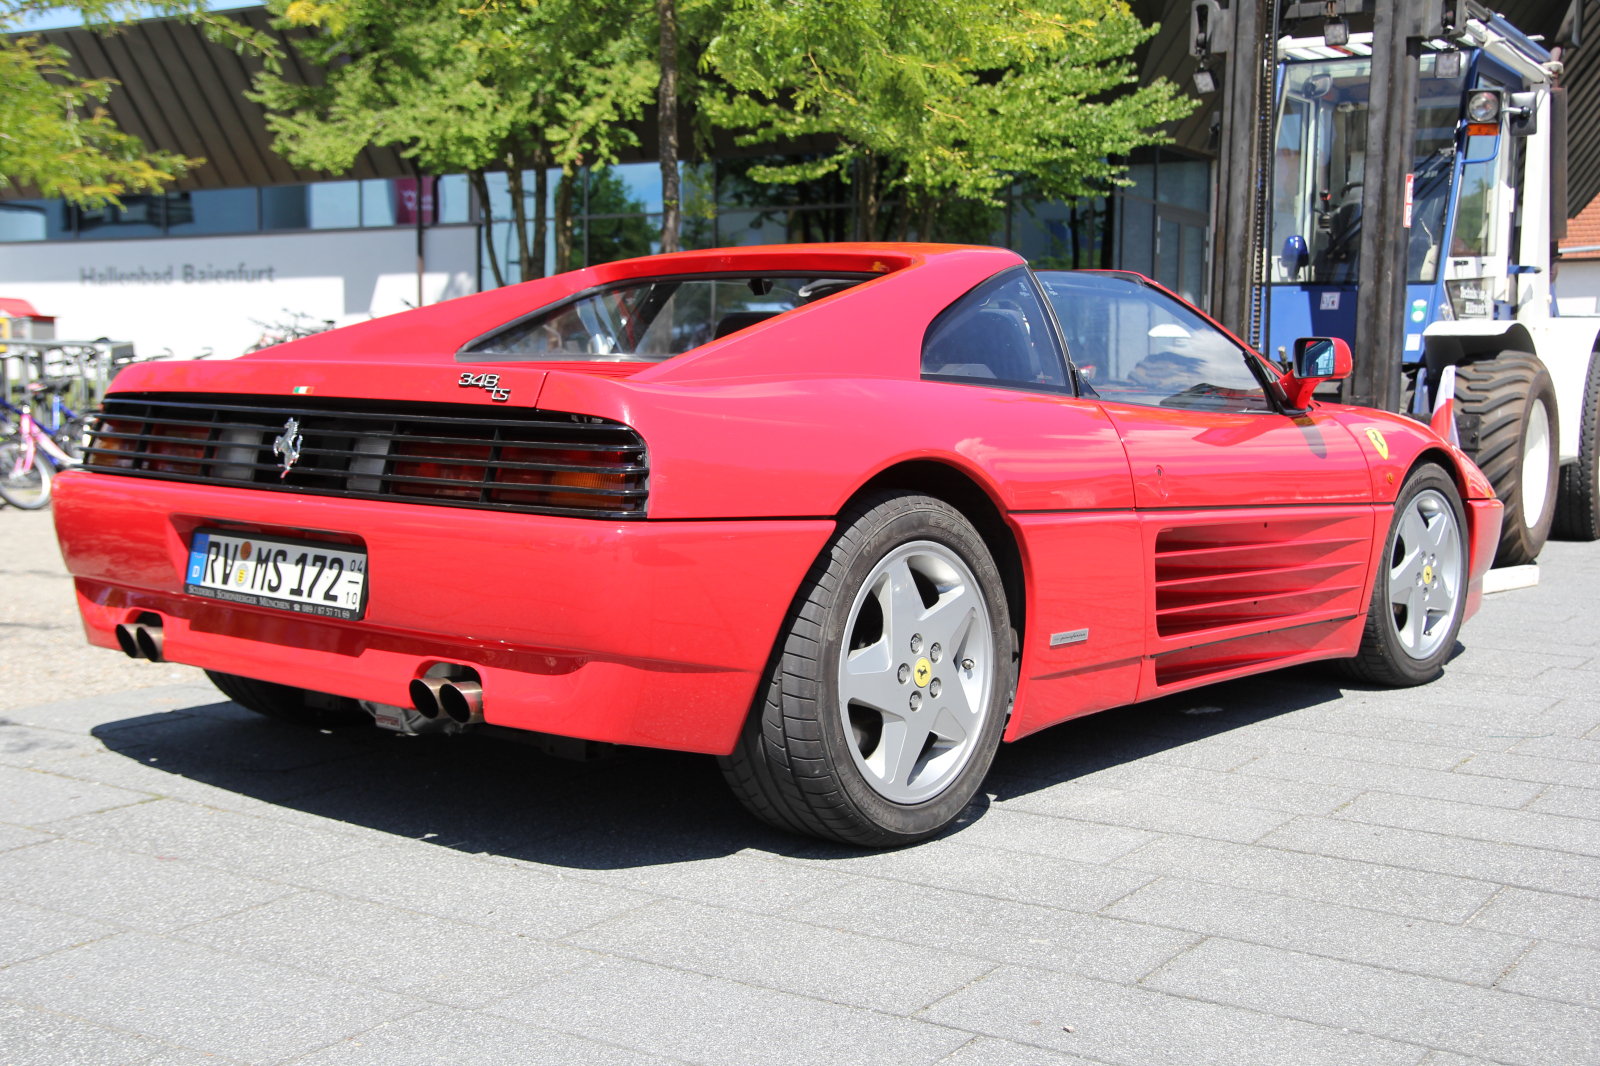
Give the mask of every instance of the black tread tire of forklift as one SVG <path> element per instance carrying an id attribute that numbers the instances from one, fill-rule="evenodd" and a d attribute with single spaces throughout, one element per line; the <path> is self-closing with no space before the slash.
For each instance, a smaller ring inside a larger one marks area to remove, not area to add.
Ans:
<path id="1" fill-rule="evenodd" d="M 1503 525 L 1493 566 L 1505 566 L 1534 563 L 1548 536 L 1555 518 L 1559 465 L 1558 449 L 1559 431 L 1556 393 L 1548 371 L 1535 355 L 1509 350 L 1492 359 L 1458 366 L 1456 394 L 1459 413 L 1477 415 L 1481 421 L 1476 449 L 1463 448 L 1488 478 L 1504 506 Z M 1537 523 L 1527 526 L 1521 490 L 1523 447 L 1532 400 L 1542 400 L 1550 421 L 1550 466 L 1546 501 Z"/>
<path id="2" fill-rule="evenodd" d="M 1583 407 L 1580 413 L 1579 456 L 1577 460 L 1561 467 L 1555 519 L 1551 535 L 1563 540 L 1590 541 L 1600 539 L 1600 351 L 1591 355 L 1583 397 Z"/>
<path id="3" fill-rule="evenodd" d="M 207 676 L 218 689 L 232 701 L 253 712 L 300 726 L 322 729 L 332 729 L 372 724 L 372 717 L 349 700 L 332 697 L 330 701 L 342 705 L 336 708 L 313 707 L 307 703 L 305 690 L 206 669 Z"/>
<path id="4" fill-rule="evenodd" d="M 997 620 L 1009 617 L 1001 575 L 980 535 L 964 515 L 945 501 L 912 493 L 887 491 L 867 496 L 840 515 L 836 531 L 807 574 L 790 609 L 734 750 L 717 761 L 731 790 L 751 814 L 775 828 L 861 847 L 897 847 L 924 840 L 947 828 L 967 805 L 985 778 L 1005 727 L 1007 698 L 994 697 L 979 746 L 960 775 L 938 795 L 913 807 L 898 807 L 872 793 L 844 750 L 826 675 L 830 667 L 830 630 L 843 623 L 858 583 L 884 553 L 906 540 L 930 538 L 958 551 L 972 569 Z M 1014 693 L 1013 628 L 996 626 L 996 691 Z"/>
<path id="5" fill-rule="evenodd" d="M 1464 556 L 1468 548 L 1466 516 L 1453 476 L 1437 465 L 1428 462 L 1416 468 L 1400 488 L 1380 567 L 1373 583 L 1373 593 L 1357 656 L 1337 662 L 1347 676 L 1360 682 L 1391 687 L 1413 687 L 1436 679 L 1453 653 L 1464 616 L 1467 593 L 1466 571 L 1471 561 L 1464 562 L 1461 588 L 1447 634 L 1437 650 L 1425 659 L 1413 659 L 1397 644 L 1390 616 L 1390 568 L 1403 510 L 1424 490 L 1433 489 L 1449 503 L 1460 537 Z"/>

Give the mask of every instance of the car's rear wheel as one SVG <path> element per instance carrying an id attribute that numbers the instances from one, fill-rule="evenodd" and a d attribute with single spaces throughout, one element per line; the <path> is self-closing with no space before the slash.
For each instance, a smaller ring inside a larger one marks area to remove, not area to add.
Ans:
<path id="1" fill-rule="evenodd" d="M 326 695 L 284 685 L 208 670 L 206 675 L 220 691 L 242 707 L 265 716 L 303 726 L 326 729 L 372 724 L 372 718 L 352 700 Z"/>
<path id="2" fill-rule="evenodd" d="M 940 499 L 910 494 L 884 494 L 867 499 L 846 513 L 798 594 L 735 752 L 719 761 L 733 790 L 755 815 L 781 828 L 857 845 L 894 846 L 926 839 L 950 825 L 976 794 L 998 747 L 1012 693 L 1012 633 L 1001 576 L 980 535 L 960 512 Z"/>
<path id="3" fill-rule="evenodd" d="M 1437 466 L 1425 465 L 1412 472 L 1397 498 L 1383 559 L 1379 567 L 1359 655 L 1345 662 L 1350 673 L 1362 681 L 1395 686 L 1410 686 L 1433 681 L 1452 652 L 1462 619 L 1466 597 L 1469 560 L 1466 543 L 1464 509 L 1452 478 Z"/>

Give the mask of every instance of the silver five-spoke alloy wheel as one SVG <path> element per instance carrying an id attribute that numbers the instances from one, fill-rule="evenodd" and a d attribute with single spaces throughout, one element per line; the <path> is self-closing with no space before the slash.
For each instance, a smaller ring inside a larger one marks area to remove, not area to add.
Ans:
<path id="1" fill-rule="evenodd" d="M 1462 549 L 1461 534 L 1452 507 L 1438 491 L 1430 488 L 1418 493 L 1407 505 L 1400 521 L 1390 560 L 1389 592 L 1391 625 L 1403 651 L 1412 659 L 1424 660 L 1435 654 L 1444 640 L 1450 635 L 1458 601 L 1465 587 L 1465 554 Z"/>
<path id="2" fill-rule="evenodd" d="M 932 799 L 957 778 L 978 748 L 989 707 L 996 669 L 994 629 L 976 577 L 957 553 L 933 541 L 916 541 L 899 546 L 872 569 L 852 605 L 845 630 L 850 639 L 840 658 L 838 677 L 839 707 L 854 762 L 871 788 L 890 802 L 910 805 Z"/>

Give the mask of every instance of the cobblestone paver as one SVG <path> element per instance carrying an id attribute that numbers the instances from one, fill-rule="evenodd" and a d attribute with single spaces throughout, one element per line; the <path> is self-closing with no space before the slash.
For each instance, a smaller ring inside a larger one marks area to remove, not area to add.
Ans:
<path id="1" fill-rule="evenodd" d="M 649 752 L 575 765 L 499 740 L 298 731 L 240 710 L 203 682 L 127 687 L 167 679 L 147 671 L 114 692 L 49 703 L 9 700 L 0 723 L 0 1064 L 374 1063 L 827 1064 L 1335 1066 L 1600 1063 L 1600 544 L 1548 546 L 1540 587 L 1491 596 L 1441 681 L 1401 693 L 1352 687 L 1324 667 L 1291 670 L 1070 723 L 1003 749 L 983 799 L 942 839 L 894 853 L 864 853 L 766 832 L 737 809 L 709 758 Z M 16 641 L 0 649 L 4 677 L 54 680 L 76 660 Z M 48 554 L 39 551 L 29 567 L 48 586 Z M 0 526 L 9 555 L 20 525 Z"/>

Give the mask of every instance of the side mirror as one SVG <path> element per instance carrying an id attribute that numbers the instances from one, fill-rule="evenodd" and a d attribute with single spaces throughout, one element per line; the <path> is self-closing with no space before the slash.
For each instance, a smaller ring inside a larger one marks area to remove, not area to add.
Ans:
<path id="1" fill-rule="evenodd" d="M 1296 409 L 1304 409 L 1309 403 L 1316 387 L 1324 381 L 1340 380 L 1351 375 L 1353 363 L 1350 348 L 1344 340 L 1337 338 L 1300 338 L 1295 343 L 1292 368 L 1283 378 L 1289 404 Z"/>
<path id="2" fill-rule="evenodd" d="M 1292 279 L 1297 278 L 1298 274 L 1310 264 L 1310 254 L 1308 244 L 1303 236 L 1295 234 L 1287 237 L 1283 244 L 1281 255 L 1282 266 Z"/>

